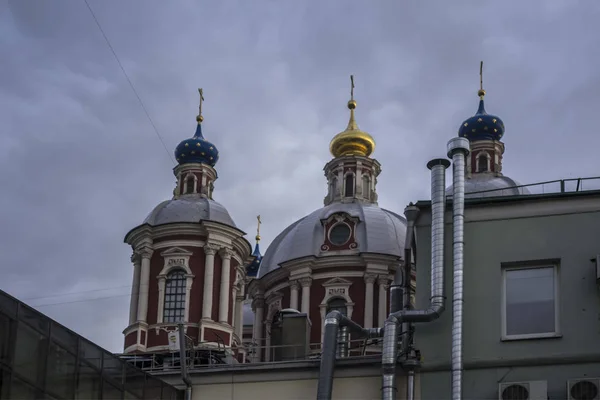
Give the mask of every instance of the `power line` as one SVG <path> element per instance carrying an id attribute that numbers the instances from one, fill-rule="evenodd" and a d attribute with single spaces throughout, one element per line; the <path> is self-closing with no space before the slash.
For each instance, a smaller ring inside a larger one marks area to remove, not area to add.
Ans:
<path id="1" fill-rule="evenodd" d="M 22 301 L 26 301 L 43 299 L 56 297 L 60 297 L 74 295 L 78 294 L 95 292 L 126 288 L 130 288 L 133 286 L 131 285 L 126 285 L 122 286 L 112 287 L 82 291 L 53 294 L 44 296 L 35 297 L 20 299 Z"/>
<path id="2" fill-rule="evenodd" d="M 109 40 L 97 18 L 93 10 L 88 2 L 88 0 L 84 0 L 85 3 L 107 44 L 118 64 L 120 68 L 127 80 L 133 92 L 137 98 L 142 108 L 154 130 L 163 147 L 169 156 L 169 157 L 175 166 L 176 164 L 171 153 L 168 149 L 157 129 L 144 104 L 141 98 L 135 88 L 131 80 L 125 70 L 121 62 Z"/>

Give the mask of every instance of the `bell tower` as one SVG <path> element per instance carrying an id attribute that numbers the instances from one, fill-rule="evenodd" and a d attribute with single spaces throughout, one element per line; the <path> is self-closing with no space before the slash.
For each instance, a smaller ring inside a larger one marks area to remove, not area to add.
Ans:
<path id="1" fill-rule="evenodd" d="M 160 353 L 169 351 L 168 334 L 177 328 L 179 322 L 184 324 L 186 334 L 196 348 L 226 346 L 238 351 L 242 341 L 240 333 L 243 322 L 242 307 L 245 291 L 246 265 L 252 261 L 250 244 L 244 237 L 245 233 L 238 228 L 224 206 L 213 199 L 214 183 L 217 179 L 216 164 L 219 158 L 217 147 L 205 138 L 202 131 L 203 117 L 202 113 L 203 91 L 199 88 L 200 104 L 194 136 L 184 140 L 176 147 L 175 156 L 178 164 L 174 169 L 177 182 L 172 198 L 159 204 L 140 225 L 131 230 L 125 237 L 125 242 L 132 247 L 133 279 L 129 323 L 125 331 L 124 353 Z"/>

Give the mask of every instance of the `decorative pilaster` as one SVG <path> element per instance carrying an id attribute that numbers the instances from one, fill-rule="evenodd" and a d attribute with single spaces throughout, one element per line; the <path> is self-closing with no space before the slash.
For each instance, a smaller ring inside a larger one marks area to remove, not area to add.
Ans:
<path id="1" fill-rule="evenodd" d="M 202 319 L 207 320 L 212 320 L 211 316 L 212 308 L 213 289 L 214 273 L 214 257 L 218 249 L 213 245 L 207 243 L 204 248 L 205 258 L 205 264 L 204 287 L 203 296 Z"/>
<path id="2" fill-rule="evenodd" d="M 365 274 L 364 278 L 366 287 L 365 293 L 365 297 L 364 320 L 364 328 L 373 328 L 373 313 L 374 287 L 374 283 L 377 278 L 376 274 Z"/>
<path id="3" fill-rule="evenodd" d="M 220 293 L 219 310 L 219 322 L 221 323 L 228 324 L 229 311 L 230 287 L 230 265 L 231 257 L 233 254 L 232 250 L 226 248 L 222 248 L 219 253 L 222 260 Z"/>
<path id="4" fill-rule="evenodd" d="M 307 314 L 305 315 L 309 316 L 310 302 L 310 288 L 312 283 L 312 279 L 308 277 L 304 278 L 298 279 L 302 287 L 302 299 L 301 312 Z"/>
<path id="5" fill-rule="evenodd" d="M 387 315 L 387 289 L 389 281 L 389 277 L 386 275 L 378 275 L 379 293 L 378 316 L 378 322 L 379 326 L 384 326 Z"/>
<path id="6" fill-rule="evenodd" d="M 131 257 L 131 261 L 134 265 L 133 280 L 131 295 L 130 305 L 129 326 L 135 323 L 137 319 L 138 308 L 138 304 L 140 288 L 141 261 L 141 257 L 136 253 L 134 252 Z"/>
<path id="7" fill-rule="evenodd" d="M 254 299 L 252 303 L 252 307 L 255 315 L 253 329 L 253 342 L 258 346 L 255 351 L 253 357 L 253 362 L 258 362 L 261 358 L 261 354 L 263 347 L 263 325 L 264 307 L 265 303 L 264 298 L 262 294 L 257 294 Z"/>
<path id="8" fill-rule="evenodd" d="M 295 309 L 293 310 L 298 310 L 299 294 L 299 285 L 298 281 L 294 280 L 290 281 L 289 285 L 290 289 L 290 308 Z"/>
<path id="9" fill-rule="evenodd" d="M 236 303 L 235 304 L 235 332 L 238 337 L 242 341 L 243 331 L 243 308 L 244 296 L 237 295 L 235 298 Z"/>
<path id="10" fill-rule="evenodd" d="M 165 294 L 166 280 L 166 276 L 162 274 L 158 276 L 158 302 L 157 319 L 157 323 L 163 323 L 164 319 L 164 306 Z"/>
<path id="11" fill-rule="evenodd" d="M 141 257 L 140 286 L 139 291 L 137 320 L 140 322 L 147 322 L 148 299 L 149 289 L 150 267 L 150 262 L 153 251 L 149 246 L 145 246 L 137 250 Z"/>

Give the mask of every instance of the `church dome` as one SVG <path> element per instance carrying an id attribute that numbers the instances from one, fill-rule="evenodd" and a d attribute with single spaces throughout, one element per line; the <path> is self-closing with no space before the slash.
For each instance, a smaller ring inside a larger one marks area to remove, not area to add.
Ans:
<path id="1" fill-rule="evenodd" d="M 352 98 L 348 103 L 348 107 L 350 110 L 350 119 L 346 129 L 342 132 L 336 135 L 330 142 L 330 151 L 333 157 L 340 157 L 348 155 L 357 155 L 367 157 L 372 154 L 375 148 L 375 142 L 372 136 L 368 133 L 360 130 L 355 120 L 354 111 L 358 103 Z"/>
<path id="2" fill-rule="evenodd" d="M 335 202 L 327 206 L 317 210 L 290 225 L 274 239 L 262 259 L 257 277 L 259 279 L 271 272 L 280 268 L 280 264 L 287 261 L 308 256 L 325 257 L 330 256 L 320 248 L 325 240 L 325 232 L 322 221 L 337 213 L 345 213 L 358 220 L 356 227 L 356 238 L 358 253 L 376 253 L 403 257 L 406 228 L 406 222 L 405 218 L 390 211 L 381 208 L 374 204 L 358 202 L 350 203 Z"/>
<path id="3" fill-rule="evenodd" d="M 218 150 L 214 144 L 205 139 L 202 133 L 202 123 L 204 119 L 202 115 L 202 104 L 204 100 L 202 89 L 198 89 L 200 99 L 199 108 L 199 112 L 196 118 L 197 124 L 196 130 L 194 136 L 179 143 L 175 151 L 175 157 L 179 165 L 194 163 L 206 164 L 213 168 L 218 161 L 219 155 Z"/>
<path id="4" fill-rule="evenodd" d="M 182 141 L 176 148 L 175 153 L 175 157 L 179 165 L 193 163 L 202 163 L 214 167 L 217 162 L 219 157 L 219 153 L 215 145 L 207 140 L 203 137 L 201 127 L 202 117 L 199 115 L 196 131 L 193 137 Z"/>
<path id="5" fill-rule="evenodd" d="M 197 223 L 203 220 L 207 220 L 221 223 L 230 226 L 237 227 L 226 209 L 220 203 L 197 194 L 187 194 L 174 199 L 165 201 L 156 206 L 152 212 L 147 216 L 143 223 L 154 226 L 172 223 Z"/>
<path id="6" fill-rule="evenodd" d="M 459 129 L 459 136 L 467 138 L 469 141 L 490 140 L 500 140 L 504 133 L 505 129 L 503 121 L 497 116 L 488 114 L 485 109 L 483 95 L 486 93 L 480 89 L 480 98 L 479 107 L 475 115 L 469 118 L 463 122 Z"/>

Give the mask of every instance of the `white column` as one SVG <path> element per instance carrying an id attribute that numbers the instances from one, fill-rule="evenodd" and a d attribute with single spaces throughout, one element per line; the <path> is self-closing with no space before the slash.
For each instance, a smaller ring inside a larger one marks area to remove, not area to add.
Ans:
<path id="1" fill-rule="evenodd" d="M 373 304 L 374 298 L 374 283 L 377 277 L 376 275 L 372 274 L 365 274 L 365 282 L 366 288 L 365 293 L 365 297 L 364 322 L 364 328 L 373 328 L 373 312 L 374 308 Z"/>
<path id="2" fill-rule="evenodd" d="M 295 281 L 290 281 L 290 308 L 295 309 L 293 310 L 298 310 L 299 292 L 299 286 L 298 281 L 293 280 Z"/>
<path id="3" fill-rule="evenodd" d="M 137 320 L 143 322 L 147 322 L 148 298 L 149 291 L 150 265 L 150 261 L 153 250 L 148 247 L 143 247 L 138 251 L 141 256 L 141 262 L 140 283 L 138 303 L 138 309 Z"/>
<path id="4" fill-rule="evenodd" d="M 140 284 L 141 261 L 139 256 L 136 252 L 131 256 L 131 260 L 134 265 L 134 269 L 131 294 L 130 307 L 129 326 L 135 323 L 137 319 Z"/>
<path id="5" fill-rule="evenodd" d="M 301 278 L 299 281 L 302 287 L 302 297 L 301 312 L 307 314 L 305 315 L 309 316 L 310 300 L 310 289 L 312 281 L 312 279 L 310 278 Z"/>
<path id="6" fill-rule="evenodd" d="M 213 288 L 214 272 L 214 258 L 217 249 L 209 244 L 204 246 L 205 260 L 205 264 L 204 285 L 203 296 L 202 319 L 211 320 Z"/>
<path id="7" fill-rule="evenodd" d="M 230 285 L 231 277 L 230 264 L 233 253 L 230 249 L 224 248 L 219 253 L 222 259 L 221 268 L 221 281 L 220 290 L 219 313 L 219 322 L 221 323 L 228 324 L 229 310 L 229 302 L 231 294 Z"/>
<path id="8" fill-rule="evenodd" d="M 239 338 L 241 342 L 243 338 L 243 305 L 244 297 L 239 295 L 236 296 L 235 311 L 235 333 Z"/>
<path id="9" fill-rule="evenodd" d="M 262 342 L 263 322 L 264 298 L 260 297 L 256 297 L 253 301 L 252 307 L 255 314 L 254 318 L 253 331 L 253 341 L 257 347 L 253 357 L 253 362 L 257 362 L 260 361 L 264 343 Z"/>
<path id="10" fill-rule="evenodd" d="M 384 275 L 380 275 L 378 278 L 379 288 L 379 297 L 378 314 L 378 318 L 379 326 L 383 328 L 387 315 L 387 293 L 386 291 L 388 283 L 388 276 Z"/>
<path id="11" fill-rule="evenodd" d="M 196 276 L 192 275 L 186 275 L 186 292 L 185 303 L 184 318 L 184 322 L 188 323 L 189 321 L 190 303 L 191 289 L 194 277 Z"/>
<path id="12" fill-rule="evenodd" d="M 162 275 L 161 274 L 158 278 L 158 302 L 157 319 L 157 323 L 163 323 L 164 317 L 164 306 L 165 294 L 166 280 L 166 276 Z"/>

